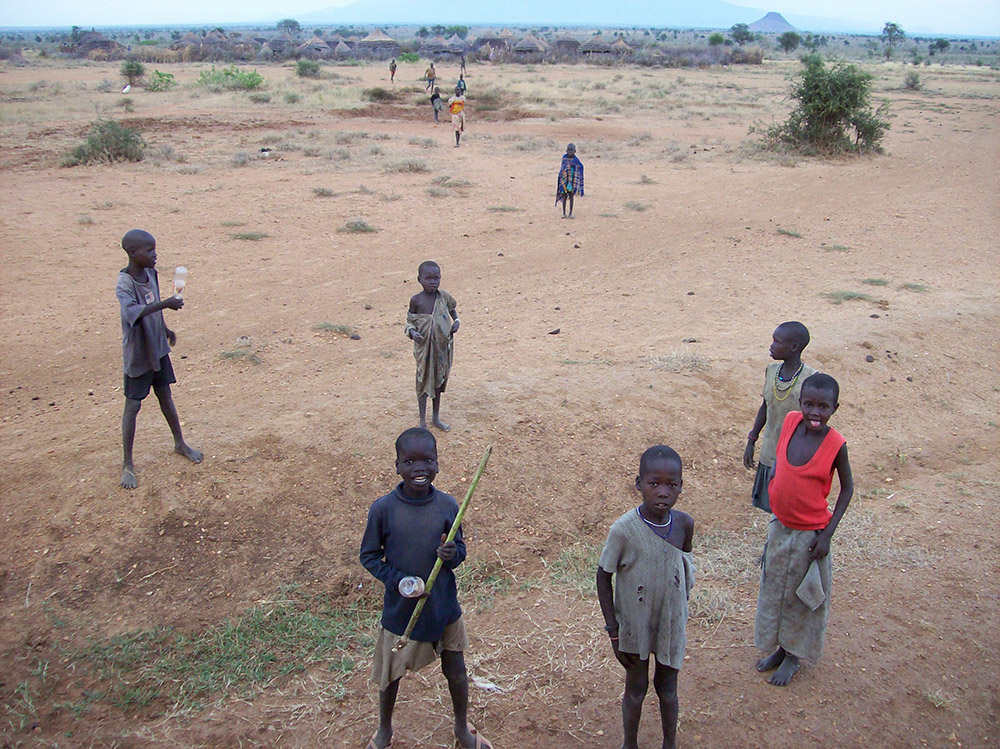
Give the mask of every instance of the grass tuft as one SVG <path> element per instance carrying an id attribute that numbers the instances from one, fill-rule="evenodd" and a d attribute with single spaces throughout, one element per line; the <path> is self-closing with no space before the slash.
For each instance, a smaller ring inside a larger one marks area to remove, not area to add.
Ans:
<path id="1" fill-rule="evenodd" d="M 832 292 L 823 292 L 822 296 L 827 297 L 834 305 L 839 305 L 846 301 L 869 301 L 874 303 L 875 299 L 866 293 L 851 291 L 836 291 Z"/>
<path id="2" fill-rule="evenodd" d="M 246 348 L 238 348 L 220 352 L 220 358 L 235 361 L 246 361 L 254 365 L 258 365 L 263 362 L 257 352 L 253 352 Z"/>
<path id="3" fill-rule="evenodd" d="M 337 228 L 338 233 L 371 233 L 379 231 L 376 228 L 367 223 L 364 219 L 356 218 L 347 221 L 344 226 Z"/>
<path id="4" fill-rule="evenodd" d="M 488 207 L 488 211 L 496 213 L 517 212 L 523 212 L 523 208 L 507 205 L 501 205 L 499 206 L 494 206 Z"/>
<path id="5" fill-rule="evenodd" d="M 919 293 L 924 293 L 928 291 L 928 287 L 925 285 L 917 283 L 903 283 L 900 288 L 906 290 L 913 291 Z"/>
<path id="6" fill-rule="evenodd" d="M 652 356 L 648 360 L 651 367 L 656 370 L 670 371 L 675 373 L 688 372 L 698 372 L 708 370 L 711 366 L 711 359 L 704 355 L 692 352 L 672 352 L 668 354 Z"/>
<path id="7" fill-rule="evenodd" d="M 429 171 L 428 167 L 423 161 L 415 160 L 406 160 L 394 163 L 386 166 L 385 169 L 386 173 L 425 173 Z"/>
<path id="8" fill-rule="evenodd" d="M 328 188 L 322 187 L 314 187 L 312 190 L 313 194 L 319 197 L 333 197 L 336 195 L 335 191 Z"/>
<path id="9" fill-rule="evenodd" d="M 638 212 L 642 212 L 647 210 L 649 206 L 635 201 L 629 201 L 624 204 L 624 207 L 630 210 Z"/>
<path id="10" fill-rule="evenodd" d="M 778 227 L 777 230 L 777 234 L 790 237 L 797 238 L 802 238 L 801 234 L 792 230 L 785 229 Z"/>
<path id="11" fill-rule="evenodd" d="M 233 239 L 245 241 L 259 241 L 269 237 L 270 235 L 266 233 L 252 231 L 254 232 L 245 232 L 235 233 L 231 235 Z"/>
<path id="12" fill-rule="evenodd" d="M 354 334 L 356 329 L 352 326 L 332 323 L 327 321 L 323 321 L 312 326 L 312 330 L 327 332 L 331 332 L 347 336 Z"/>
<path id="13" fill-rule="evenodd" d="M 888 286 L 889 282 L 888 280 L 881 278 L 866 278 L 862 280 L 864 284 L 883 287 Z"/>

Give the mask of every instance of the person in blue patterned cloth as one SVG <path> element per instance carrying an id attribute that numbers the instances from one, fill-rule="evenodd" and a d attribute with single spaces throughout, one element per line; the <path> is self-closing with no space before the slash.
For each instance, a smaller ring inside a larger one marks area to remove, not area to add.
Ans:
<path id="1" fill-rule="evenodd" d="M 556 206 L 562 202 L 563 218 L 573 218 L 574 196 L 584 196 L 584 168 L 582 163 L 576 155 L 576 147 L 574 143 L 569 143 L 563 156 L 557 182 Z M 567 200 L 569 205 L 569 212 L 567 217 Z"/>

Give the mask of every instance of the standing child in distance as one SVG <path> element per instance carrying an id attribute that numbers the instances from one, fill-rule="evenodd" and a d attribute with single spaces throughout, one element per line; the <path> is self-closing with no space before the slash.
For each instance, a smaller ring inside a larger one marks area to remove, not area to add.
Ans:
<path id="1" fill-rule="evenodd" d="M 147 232 L 135 229 L 125 233 L 121 243 L 129 259 L 128 265 L 119 272 L 116 290 L 121 316 L 125 405 L 122 419 L 123 459 L 121 486 L 127 489 L 136 488 L 137 482 L 132 455 L 137 416 L 143 400 L 152 388 L 173 436 L 175 452 L 197 464 L 204 456 L 184 443 L 179 419 L 169 386 L 177 381 L 169 358 L 170 346 L 176 344 L 176 334 L 165 326 L 162 309 L 180 310 L 185 302 L 176 295 L 161 301 L 155 264 L 157 259 L 155 239 Z"/>
<path id="2" fill-rule="evenodd" d="M 774 686 L 786 686 L 797 671 L 802 657 L 815 663 L 822 657 L 831 592 L 831 560 L 829 554 L 831 539 L 852 498 L 853 482 L 845 438 L 826 424 L 839 405 L 839 386 L 835 379 L 823 373 L 815 373 L 801 384 L 800 411 L 793 411 L 785 417 L 778 444 L 775 472 L 769 487 L 770 505 L 774 516 L 770 521 L 763 559 L 755 626 L 755 644 L 761 651 L 774 651 L 757 662 L 756 669 L 761 672 L 777 669 L 768 681 Z M 834 470 L 838 473 L 840 489 L 834 511 L 830 512 L 827 501 Z"/>
<path id="3" fill-rule="evenodd" d="M 623 749 L 636 749 L 642 704 L 648 689 L 650 655 L 655 659 L 653 683 L 659 701 L 663 734 L 663 747 L 671 749 L 675 746 L 678 703 L 676 688 L 678 672 L 683 664 L 688 613 L 688 600 L 694 579 L 691 555 L 694 521 L 687 513 L 673 509 L 682 489 L 682 464 L 677 452 L 666 446 L 654 446 L 642 454 L 635 484 L 642 497 L 641 505 L 621 516 L 612 526 L 600 558 L 597 574 L 597 594 L 615 656 L 625 669 L 625 688 L 622 700 Z"/>
<path id="4" fill-rule="evenodd" d="M 452 117 L 452 122 L 455 134 L 455 147 L 459 148 L 461 134 L 464 133 L 466 97 L 460 88 L 456 87 L 454 95 L 448 99 L 449 110 Z"/>
<path id="5" fill-rule="evenodd" d="M 562 202 L 562 217 L 573 219 L 574 195 L 584 196 L 584 168 L 581 161 L 577 158 L 575 144 L 569 143 L 566 148 L 566 152 L 563 156 L 557 182 L 557 188 L 556 205 Z M 569 204 L 569 213 L 567 217 L 567 200 Z"/>
<path id="6" fill-rule="evenodd" d="M 394 83 L 394 77 L 396 73 L 397 67 L 396 61 L 394 57 L 389 64 L 390 80 L 391 83 Z"/>
<path id="7" fill-rule="evenodd" d="M 752 490 L 752 502 L 755 507 L 770 513 L 768 498 L 768 484 L 774 474 L 775 456 L 778 440 L 785 417 L 798 406 L 802 382 L 817 371 L 801 362 L 801 353 L 811 340 L 805 324 L 795 321 L 781 323 L 773 333 L 769 353 L 776 362 L 768 365 L 766 369 L 762 403 L 759 408 L 753 425 L 748 435 L 743 460 L 746 469 L 753 469 L 754 448 L 757 440 L 763 430 L 763 438 L 760 445 L 759 461 Z"/>
<path id="8" fill-rule="evenodd" d="M 433 90 L 436 78 L 436 71 L 433 63 L 432 62 L 425 71 L 424 76 L 427 82 L 425 89 L 425 91 Z"/>
<path id="9" fill-rule="evenodd" d="M 439 112 L 445 107 L 441 96 L 439 87 L 435 87 L 430 98 L 435 124 L 439 124 Z"/>
<path id="10" fill-rule="evenodd" d="M 426 407 L 428 396 L 432 399 L 432 424 L 443 431 L 449 431 L 450 427 L 440 420 L 440 407 L 441 395 L 445 392 L 453 359 L 453 338 L 460 326 L 455 299 L 448 293 L 440 289 L 441 271 L 437 263 L 425 260 L 418 268 L 418 282 L 423 290 L 411 297 L 404 332 L 414 343 L 413 351 L 416 362 L 416 384 L 420 428 L 426 427 Z"/>
<path id="11" fill-rule="evenodd" d="M 460 527 L 453 541 L 444 542 L 460 508 L 455 498 L 436 489 L 432 483 L 438 471 L 436 440 L 427 429 L 414 428 L 405 431 L 396 439 L 396 471 L 402 480 L 393 491 L 375 501 L 370 509 L 360 551 L 361 564 L 385 585 L 381 623 L 373 664 L 372 681 L 379 681 L 379 726 L 366 749 L 380 749 L 392 745 L 392 718 L 401 678 L 408 671 L 417 671 L 439 657 L 452 700 L 454 713 L 454 733 L 458 746 L 466 748 L 491 749 L 491 745 L 467 722 L 468 681 L 464 655 L 468 640 L 458 599 L 454 570 L 464 561 L 467 552 Z M 407 644 L 397 652 L 393 652 L 424 589 L 421 583 L 414 590 L 406 584 L 416 578 L 425 583 L 438 557 L 444 563 Z"/>

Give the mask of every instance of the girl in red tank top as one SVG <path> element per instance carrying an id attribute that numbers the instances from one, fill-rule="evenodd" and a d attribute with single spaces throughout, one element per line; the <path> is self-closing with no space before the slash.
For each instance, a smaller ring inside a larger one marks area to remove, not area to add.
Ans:
<path id="1" fill-rule="evenodd" d="M 772 511 L 784 526 L 798 530 L 823 530 L 832 517 L 827 500 L 832 484 L 835 460 L 846 439 L 830 426 L 812 457 L 803 465 L 793 465 L 788 459 L 788 448 L 796 429 L 804 420 L 803 413 L 794 410 L 787 415 L 783 424 L 777 449 L 775 474 L 770 483 L 768 489 Z"/>

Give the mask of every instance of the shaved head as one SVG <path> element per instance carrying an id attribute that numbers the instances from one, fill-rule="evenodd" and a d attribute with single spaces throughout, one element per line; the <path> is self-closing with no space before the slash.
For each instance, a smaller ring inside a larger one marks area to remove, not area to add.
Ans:
<path id="1" fill-rule="evenodd" d="M 130 255 L 138 249 L 155 246 L 155 238 L 149 233 L 143 230 L 134 229 L 127 232 L 121 240 L 121 247 Z"/>

